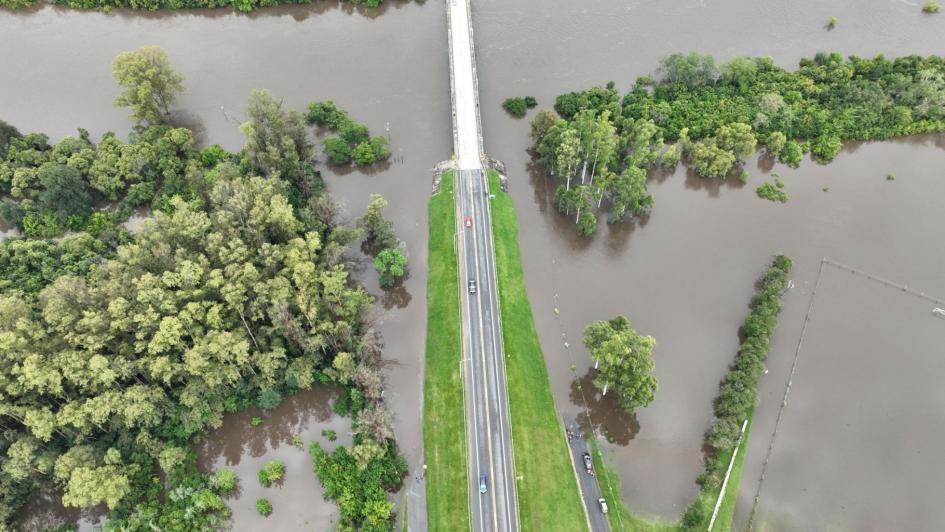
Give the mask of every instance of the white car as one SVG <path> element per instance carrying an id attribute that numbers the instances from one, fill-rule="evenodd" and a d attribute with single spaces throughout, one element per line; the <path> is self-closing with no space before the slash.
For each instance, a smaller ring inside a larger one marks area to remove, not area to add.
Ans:
<path id="1" fill-rule="evenodd" d="M 600 507 L 603 514 L 607 514 L 608 512 L 608 507 L 606 502 L 604 498 L 599 498 L 598 501 Z"/>

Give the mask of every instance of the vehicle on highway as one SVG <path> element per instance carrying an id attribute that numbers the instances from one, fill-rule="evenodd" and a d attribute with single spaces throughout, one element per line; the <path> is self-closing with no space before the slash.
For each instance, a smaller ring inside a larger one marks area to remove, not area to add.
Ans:
<path id="1" fill-rule="evenodd" d="M 476 294 L 477 290 L 476 284 L 476 280 L 474 279 L 469 279 L 468 282 L 468 292 L 471 294 Z"/>
<path id="2" fill-rule="evenodd" d="M 586 451 L 583 455 L 583 457 L 584 465 L 589 473 L 592 469 L 592 462 L 590 454 Z"/>
<path id="3" fill-rule="evenodd" d="M 469 228 L 470 227 L 472 226 L 472 220 L 471 216 L 466 216 L 465 219 L 465 227 Z"/>
<path id="4" fill-rule="evenodd" d="M 604 498 L 599 498 L 598 501 L 601 510 L 603 514 L 609 513 L 608 512 L 608 507 L 606 502 Z"/>
<path id="5" fill-rule="evenodd" d="M 479 490 L 481 494 L 483 494 L 487 492 L 487 475 L 483 474 L 484 475 L 480 475 L 479 483 Z"/>

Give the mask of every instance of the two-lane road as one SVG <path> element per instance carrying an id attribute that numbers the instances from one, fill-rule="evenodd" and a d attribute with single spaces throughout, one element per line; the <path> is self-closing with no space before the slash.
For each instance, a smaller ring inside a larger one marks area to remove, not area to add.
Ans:
<path id="1" fill-rule="evenodd" d="M 463 296 L 465 352 L 464 369 L 468 433 L 471 508 L 473 530 L 516 531 L 518 527 L 513 460 L 500 319 L 488 190 L 482 169 L 459 170 L 456 195 L 459 229 L 461 275 L 464 291 Z M 484 479 L 485 493 L 481 488 Z"/>

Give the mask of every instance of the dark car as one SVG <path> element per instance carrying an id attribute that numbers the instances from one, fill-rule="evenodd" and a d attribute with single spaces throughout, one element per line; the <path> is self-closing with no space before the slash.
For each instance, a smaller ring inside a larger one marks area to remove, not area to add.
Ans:
<path id="1" fill-rule="evenodd" d="M 487 475 L 483 474 L 481 476 L 480 474 L 479 485 L 479 491 L 483 494 L 487 492 Z"/>
<path id="2" fill-rule="evenodd" d="M 585 467 L 589 472 L 592 468 L 592 461 L 591 457 L 589 453 L 585 452 L 583 455 L 583 459 Z"/>
<path id="3" fill-rule="evenodd" d="M 477 292 L 476 280 L 474 279 L 469 279 L 468 282 L 468 292 L 471 294 L 476 294 Z"/>

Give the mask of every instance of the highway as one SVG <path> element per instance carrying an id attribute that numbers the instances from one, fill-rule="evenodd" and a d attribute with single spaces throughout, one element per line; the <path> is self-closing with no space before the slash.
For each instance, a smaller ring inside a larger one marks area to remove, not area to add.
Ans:
<path id="1" fill-rule="evenodd" d="M 488 184 L 483 167 L 475 62 L 469 5 L 469 0 L 447 0 L 449 22 L 449 44 L 456 172 L 455 196 L 463 324 L 463 378 L 466 410 L 468 471 L 471 526 L 474 531 L 517 531 L 519 527 L 511 430 L 509 413 Z"/>
<path id="2" fill-rule="evenodd" d="M 465 347 L 464 354 L 464 381 L 466 398 L 470 493 L 473 530 L 516 531 L 518 526 L 512 446 L 498 300 L 488 194 L 484 173 L 481 169 L 458 171 L 458 192 L 456 199 L 459 216 L 461 277 L 464 289 L 463 306 Z M 480 493 L 480 480 L 485 474 L 486 492 Z M 471 293 L 469 282 L 475 280 L 475 293 Z M 471 221 L 468 228 L 465 222 L 467 218 Z"/>

